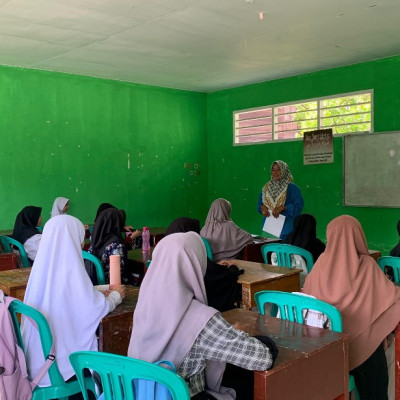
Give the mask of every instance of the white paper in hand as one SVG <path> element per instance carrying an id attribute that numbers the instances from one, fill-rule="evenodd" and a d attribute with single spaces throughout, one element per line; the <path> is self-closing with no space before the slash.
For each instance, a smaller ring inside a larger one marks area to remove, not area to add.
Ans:
<path id="1" fill-rule="evenodd" d="M 277 237 L 279 237 L 282 231 L 285 220 L 286 217 L 280 214 L 277 218 L 273 217 L 271 213 L 271 215 L 265 219 L 265 222 L 262 230 L 273 235 Z"/>

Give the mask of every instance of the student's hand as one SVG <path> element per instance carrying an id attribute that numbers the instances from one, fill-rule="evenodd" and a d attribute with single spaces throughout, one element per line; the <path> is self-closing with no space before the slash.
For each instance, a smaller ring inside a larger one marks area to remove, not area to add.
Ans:
<path id="1" fill-rule="evenodd" d="M 124 228 L 124 229 L 126 232 L 130 232 L 134 229 L 133 226 L 129 225 L 125 225 Z"/>
<path id="2" fill-rule="evenodd" d="M 125 297 L 126 291 L 125 285 L 118 285 L 120 286 L 118 286 L 112 288 L 113 292 L 114 290 L 118 292 L 119 293 L 120 293 L 122 299 L 126 298 Z"/>
<path id="3" fill-rule="evenodd" d="M 141 236 L 142 232 L 140 230 L 136 230 L 132 232 L 130 236 L 132 240 L 140 236 Z"/>
<path id="4" fill-rule="evenodd" d="M 230 260 L 222 260 L 218 261 L 218 264 L 229 267 L 229 266 L 234 264 L 236 260 L 234 259 Z"/>
<path id="5" fill-rule="evenodd" d="M 278 206 L 272 211 L 272 215 L 276 218 L 285 210 L 285 206 Z"/>
<path id="6" fill-rule="evenodd" d="M 268 207 L 267 207 L 264 205 L 262 205 L 261 208 L 261 212 L 263 216 L 268 217 L 270 216 L 270 213 Z"/>

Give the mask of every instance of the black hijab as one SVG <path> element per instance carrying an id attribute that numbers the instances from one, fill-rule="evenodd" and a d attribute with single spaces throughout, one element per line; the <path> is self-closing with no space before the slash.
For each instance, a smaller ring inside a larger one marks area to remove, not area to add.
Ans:
<path id="1" fill-rule="evenodd" d="M 239 274 L 239 269 L 233 265 L 229 267 L 218 264 L 207 258 L 207 268 L 204 280 L 207 295 L 208 305 L 222 312 L 234 308 L 234 302 L 236 301 L 239 290 L 237 282 Z M 200 233 L 200 224 L 199 220 L 185 217 L 181 217 L 173 221 L 166 230 L 166 235 L 181 232 L 192 232 Z"/>
<path id="2" fill-rule="evenodd" d="M 18 241 L 23 244 L 30 238 L 36 234 L 40 233 L 37 227 L 38 222 L 41 215 L 42 208 L 34 206 L 27 206 L 20 211 L 16 218 L 14 227 L 12 237 Z"/>
<path id="3" fill-rule="evenodd" d="M 94 225 L 91 237 L 91 242 L 92 252 L 97 258 L 101 259 L 106 246 L 114 242 L 120 243 L 125 246 L 121 233 L 124 229 L 123 213 L 114 207 L 106 209 L 99 214 Z"/>
<path id="4" fill-rule="evenodd" d="M 293 230 L 287 237 L 284 241 L 284 243 L 294 245 L 302 248 L 308 251 L 312 254 L 314 262 L 316 262 L 321 253 L 325 251 L 325 244 L 320 240 L 316 236 L 316 221 L 315 217 L 309 214 L 301 214 L 295 218 Z"/>
<path id="5" fill-rule="evenodd" d="M 107 203 L 103 203 L 98 207 L 94 221 L 95 222 L 101 213 L 105 210 L 111 208 L 117 208 L 112 205 L 113 204 Z"/>
<path id="6" fill-rule="evenodd" d="M 399 257 L 400 257 L 400 242 L 391 250 L 390 255 L 390 256 Z M 400 237 L 400 219 L 397 224 L 397 230 Z"/>

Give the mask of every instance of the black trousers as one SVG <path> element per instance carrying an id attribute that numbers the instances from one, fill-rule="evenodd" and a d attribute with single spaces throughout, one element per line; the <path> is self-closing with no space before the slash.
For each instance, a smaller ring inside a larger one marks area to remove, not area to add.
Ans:
<path id="1" fill-rule="evenodd" d="M 356 386 L 361 400 L 388 400 L 387 390 L 388 392 L 388 372 L 385 354 L 382 343 L 373 354 L 362 364 L 351 371 L 350 374 L 354 376 Z"/>

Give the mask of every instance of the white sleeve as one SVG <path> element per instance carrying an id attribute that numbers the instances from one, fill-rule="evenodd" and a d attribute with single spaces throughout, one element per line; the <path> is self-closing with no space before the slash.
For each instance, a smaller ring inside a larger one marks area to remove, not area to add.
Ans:
<path id="1" fill-rule="evenodd" d="M 122 303 L 122 298 L 119 292 L 118 292 L 114 290 L 106 297 L 106 300 L 109 305 L 109 312 L 112 312 L 118 305 Z"/>
<path id="2" fill-rule="evenodd" d="M 99 291 L 101 292 L 104 292 L 108 290 L 109 290 L 109 284 L 105 285 L 96 285 L 95 284 L 94 289 Z"/>
<path id="3" fill-rule="evenodd" d="M 37 253 L 41 238 L 41 234 L 35 234 L 27 240 L 26 241 L 23 245 L 24 248 L 29 258 L 33 261 L 35 258 Z"/>

